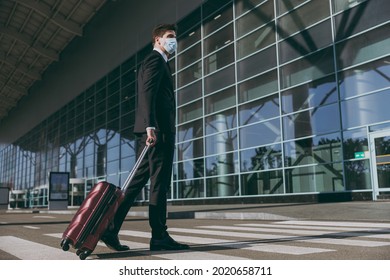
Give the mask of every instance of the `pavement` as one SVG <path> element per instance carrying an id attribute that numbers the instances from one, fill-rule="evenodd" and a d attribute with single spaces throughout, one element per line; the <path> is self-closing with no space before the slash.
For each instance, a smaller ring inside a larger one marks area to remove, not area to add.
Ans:
<path id="1" fill-rule="evenodd" d="M 168 219 L 220 219 L 243 220 L 309 220 L 313 219 L 317 220 L 342 221 L 365 221 L 390 222 L 390 200 L 384 200 L 382 201 L 361 201 L 345 202 L 323 203 L 289 203 L 255 204 L 226 204 L 204 205 L 168 205 Z M 31 209 L 10 209 L 1 211 L 7 213 L 39 213 L 72 214 L 76 213 L 77 208 L 69 208 L 65 210 Z M 133 206 L 127 216 L 142 217 L 148 217 L 148 206 Z"/>

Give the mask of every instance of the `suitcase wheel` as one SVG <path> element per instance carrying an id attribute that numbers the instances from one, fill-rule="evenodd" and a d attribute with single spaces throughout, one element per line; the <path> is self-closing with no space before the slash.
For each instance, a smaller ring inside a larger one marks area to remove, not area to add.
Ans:
<path id="1" fill-rule="evenodd" d="M 62 247 L 63 251 L 68 251 L 70 247 L 69 244 L 70 243 L 68 239 L 63 239 L 61 242 L 60 246 Z"/>
<path id="2" fill-rule="evenodd" d="M 89 250 L 79 250 L 75 253 L 79 256 L 80 260 L 85 260 L 92 252 Z"/>

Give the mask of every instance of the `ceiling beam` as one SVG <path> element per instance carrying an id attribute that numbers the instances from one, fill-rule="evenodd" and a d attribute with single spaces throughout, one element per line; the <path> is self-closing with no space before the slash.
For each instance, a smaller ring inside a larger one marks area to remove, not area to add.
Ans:
<path id="1" fill-rule="evenodd" d="M 26 76 L 27 76 L 35 80 L 41 80 L 41 74 L 36 71 L 29 69 L 25 66 L 21 65 L 20 64 L 17 60 L 5 55 L 5 54 L 0 53 L 0 62 L 2 62 L 15 69 L 19 72 L 20 72 Z"/>
<path id="2" fill-rule="evenodd" d="M 30 48 L 39 54 L 46 57 L 53 61 L 58 61 L 59 59 L 59 55 L 54 51 L 35 45 L 33 39 L 26 35 L 16 31 L 10 28 L 7 28 L 3 26 L 0 26 L 0 33 L 13 38 L 25 44 Z"/>
<path id="3" fill-rule="evenodd" d="M 43 16 L 49 19 L 50 21 L 58 26 L 63 29 L 73 34 L 79 36 L 83 36 L 82 32 L 83 32 L 82 28 L 78 25 L 72 22 L 68 21 L 64 18 L 57 14 L 58 15 L 53 16 L 53 11 L 51 10 L 51 6 L 48 5 L 42 2 L 40 2 L 32 0 L 12 0 L 15 2 L 23 5 L 31 9 L 32 9 Z"/>

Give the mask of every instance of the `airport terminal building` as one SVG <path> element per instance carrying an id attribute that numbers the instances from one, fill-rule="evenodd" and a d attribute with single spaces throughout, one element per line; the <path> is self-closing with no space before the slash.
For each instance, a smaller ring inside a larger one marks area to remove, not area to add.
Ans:
<path id="1" fill-rule="evenodd" d="M 5 0 L 0 6 L 5 11 L 13 10 L 13 16 L 0 16 L 0 90 L 2 106 L 23 84 L 24 78 L 39 74 L 40 78 L 30 83 L 28 89 L 0 119 L 0 185 L 16 193 L 23 193 L 24 207 L 47 206 L 49 173 L 64 172 L 70 176 L 69 205 L 78 205 L 96 181 L 106 180 L 117 185 L 123 183 L 135 161 L 135 140 L 132 132 L 135 115 L 137 70 L 144 57 L 151 51 L 151 31 L 156 24 L 163 22 L 176 23 L 178 27 L 178 50 L 170 59 L 175 85 L 177 110 L 176 143 L 172 184 L 169 196 L 171 203 L 183 204 L 206 203 L 284 202 L 334 200 L 375 200 L 385 198 L 390 192 L 390 7 L 388 0 L 171 0 L 159 1 L 97 0 L 67 1 L 62 5 L 46 0 L 28 6 L 25 1 Z M 57 52 L 58 58 L 41 71 L 33 71 L 44 55 L 39 53 L 44 44 L 47 55 L 73 24 L 81 28 L 81 34 L 75 34 L 62 50 Z M 75 15 L 88 9 L 76 5 L 94 6 L 94 13 L 81 25 Z M 24 52 L 22 38 L 29 37 L 28 33 L 41 33 Z M 47 23 L 33 32 L 25 23 L 35 18 Z M 149 201 L 146 187 L 139 197 L 140 202 Z M 50 32 L 48 44 L 39 43 Z M 28 55 L 31 49 L 37 52 L 36 57 Z"/>

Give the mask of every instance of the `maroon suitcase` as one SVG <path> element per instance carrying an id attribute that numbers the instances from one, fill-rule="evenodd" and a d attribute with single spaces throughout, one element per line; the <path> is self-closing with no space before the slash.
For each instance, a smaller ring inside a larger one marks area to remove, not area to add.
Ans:
<path id="1" fill-rule="evenodd" d="M 147 145 L 143 150 L 136 163 L 125 182 L 122 188 L 116 186 L 107 182 L 100 182 L 93 186 L 90 192 L 85 199 L 76 213 L 62 236 L 61 246 L 64 251 L 68 251 L 71 245 L 75 249 L 77 249 L 76 253 L 79 257 L 82 260 L 86 259 L 94 250 L 103 234 L 110 224 L 120 204 L 123 200 L 125 191 L 133 178 L 134 175 L 147 151 L 149 146 Z"/>

